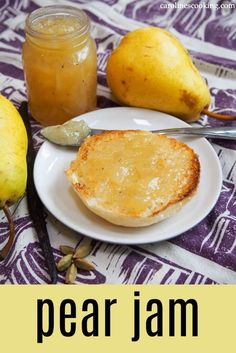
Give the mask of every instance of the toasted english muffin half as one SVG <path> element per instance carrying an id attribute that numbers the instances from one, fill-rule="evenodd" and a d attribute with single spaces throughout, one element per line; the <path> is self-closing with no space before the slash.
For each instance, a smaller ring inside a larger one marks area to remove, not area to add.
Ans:
<path id="1" fill-rule="evenodd" d="M 80 198 L 91 211 L 110 222 L 117 225 L 131 227 L 138 227 L 147 226 L 159 222 L 176 213 L 187 202 L 191 199 L 197 189 L 200 176 L 200 166 L 198 158 L 194 151 L 187 145 L 173 138 L 140 130 L 118 130 L 101 133 L 85 139 L 78 152 L 76 160 L 72 161 L 70 166 L 66 173 L 74 189 Z"/>

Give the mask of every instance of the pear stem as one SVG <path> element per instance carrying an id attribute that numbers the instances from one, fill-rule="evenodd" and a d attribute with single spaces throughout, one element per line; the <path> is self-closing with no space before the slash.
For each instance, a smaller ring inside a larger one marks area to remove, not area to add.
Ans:
<path id="1" fill-rule="evenodd" d="M 223 120 L 236 120 L 236 116 L 231 116 L 222 114 L 214 113 L 216 112 L 211 112 L 206 109 L 203 109 L 201 113 L 201 114 L 205 114 L 210 117 Z"/>
<path id="2" fill-rule="evenodd" d="M 3 206 L 3 210 L 8 221 L 9 227 L 9 238 L 6 244 L 2 250 L 0 252 L 0 260 L 3 260 L 8 254 L 13 243 L 14 238 L 15 234 L 15 229 L 13 219 L 8 206 L 6 204 Z"/>

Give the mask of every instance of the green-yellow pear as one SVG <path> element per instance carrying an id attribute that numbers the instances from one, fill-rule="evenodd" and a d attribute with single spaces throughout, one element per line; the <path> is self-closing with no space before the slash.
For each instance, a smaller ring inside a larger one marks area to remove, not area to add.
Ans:
<path id="1" fill-rule="evenodd" d="M 26 130 L 23 122 L 17 110 L 9 100 L 0 95 L 0 209 L 3 209 L 9 221 L 11 233 L 13 230 L 12 220 L 9 211 L 8 206 L 14 203 L 22 196 L 25 191 L 26 186 L 27 172 L 26 156 L 28 143 Z M 1 252 L 3 258 L 5 256 L 6 250 L 3 256 L 3 249 Z"/>
<path id="2" fill-rule="evenodd" d="M 114 95 L 121 103 L 132 106 L 154 109 L 174 115 L 186 121 L 194 121 L 198 119 L 203 109 L 208 107 L 210 103 L 210 94 L 204 79 L 203 79 L 194 65 L 186 49 L 176 37 L 167 31 L 163 29 L 155 27 L 145 27 L 131 32 L 124 36 L 118 48 L 113 51 L 108 59 L 107 68 L 107 78 L 108 84 Z"/>

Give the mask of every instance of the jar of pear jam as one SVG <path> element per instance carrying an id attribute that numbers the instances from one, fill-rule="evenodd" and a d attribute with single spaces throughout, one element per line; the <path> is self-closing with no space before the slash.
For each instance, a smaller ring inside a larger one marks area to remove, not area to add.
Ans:
<path id="1" fill-rule="evenodd" d="M 33 117 L 44 126 L 64 123 L 66 121 L 76 116 L 95 109 L 96 105 L 96 87 L 97 83 L 96 60 L 96 46 L 94 41 L 90 35 L 90 22 L 86 14 L 79 9 L 68 6 L 48 6 L 36 10 L 27 16 L 25 29 L 26 35 L 26 39 L 23 45 L 23 64 L 29 105 L 30 111 Z"/>

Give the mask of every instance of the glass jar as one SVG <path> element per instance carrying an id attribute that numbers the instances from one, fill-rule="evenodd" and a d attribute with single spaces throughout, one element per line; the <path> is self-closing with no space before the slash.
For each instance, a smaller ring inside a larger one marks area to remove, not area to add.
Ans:
<path id="1" fill-rule="evenodd" d="M 27 16 L 25 29 L 26 35 L 26 39 L 23 45 L 23 54 L 22 54 L 29 106 L 32 116 L 43 125 L 49 125 L 60 124 L 76 116 L 95 109 L 96 105 L 96 88 L 97 82 L 96 59 L 96 46 L 94 41 L 90 36 L 90 22 L 86 14 L 82 11 L 69 6 L 47 6 L 36 10 Z"/>

